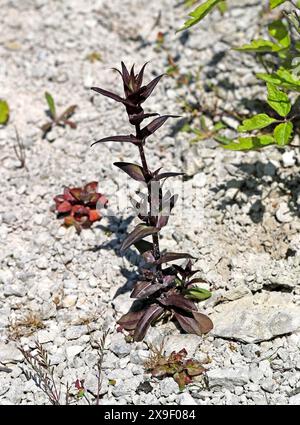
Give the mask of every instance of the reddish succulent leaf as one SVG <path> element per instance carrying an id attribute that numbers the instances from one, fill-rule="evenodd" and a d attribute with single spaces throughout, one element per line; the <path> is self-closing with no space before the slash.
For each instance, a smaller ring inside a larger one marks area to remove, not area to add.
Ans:
<path id="1" fill-rule="evenodd" d="M 74 201 L 76 200 L 71 193 L 69 188 L 67 187 L 65 187 L 64 190 L 64 195 L 63 193 L 64 200 L 68 201 L 72 202 L 70 201 Z"/>
<path id="2" fill-rule="evenodd" d="M 75 224 L 75 220 L 74 217 L 70 216 L 68 216 L 64 218 L 64 224 L 69 227 L 70 226 Z"/>
<path id="3" fill-rule="evenodd" d="M 127 248 L 137 241 L 145 237 L 158 232 L 158 229 L 148 226 L 140 224 L 134 230 L 134 231 L 129 234 L 122 243 L 121 250 L 122 251 L 126 250 Z"/>
<path id="4" fill-rule="evenodd" d="M 167 367 L 169 366 L 163 365 L 158 365 L 160 366 L 156 366 L 151 372 L 152 376 L 157 378 L 161 378 L 167 375 Z"/>
<path id="5" fill-rule="evenodd" d="M 64 201 L 59 205 L 57 207 L 57 211 L 60 213 L 65 213 L 71 211 L 72 207 L 72 206 L 68 201 Z"/>
<path id="6" fill-rule="evenodd" d="M 65 125 L 69 125 L 70 128 L 75 129 L 77 128 L 77 124 L 75 122 L 68 120 L 63 120 L 63 122 Z"/>
<path id="7" fill-rule="evenodd" d="M 136 226 L 136 227 L 125 239 L 122 244 L 121 249 L 121 251 L 125 251 L 128 248 L 133 244 L 143 238 L 153 234 L 158 233 L 159 229 L 158 229 L 154 227 L 148 226 L 141 224 L 140 224 Z"/>
<path id="8" fill-rule="evenodd" d="M 92 223 L 93 222 L 97 221 L 101 219 L 101 214 L 96 210 L 90 210 L 89 213 L 89 219 Z"/>
<path id="9" fill-rule="evenodd" d="M 197 361 L 190 359 L 186 361 L 184 366 L 189 376 L 196 376 L 200 375 L 206 371 L 206 369 Z"/>
<path id="10" fill-rule="evenodd" d="M 91 147 L 98 143 L 108 142 L 112 141 L 113 142 L 125 142 L 132 143 L 136 145 L 137 145 L 141 142 L 134 136 L 132 135 L 120 135 L 118 136 L 111 136 L 104 138 L 100 139 L 92 144 Z"/>
<path id="11" fill-rule="evenodd" d="M 74 113 L 77 107 L 77 105 L 72 105 L 66 109 L 57 119 L 56 121 L 58 122 L 61 121 L 67 121 Z M 76 128 L 76 124 L 74 123 L 75 124 L 75 128 Z"/>
<path id="12" fill-rule="evenodd" d="M 186 384 L 189 383 L 190 383 L 190 381 L 187 376 L 185 372 L 183 370 L 182 372 L 178 372 L 173 375 L 173 378 L 178 385 L 180 390 L 180 391 L 184 390 Z"/>
<path id="13" fill-rule="evenodd" d="M 118 167 L 132 178 L 135 180 L 143 182 L 145 182 L 145 179 L 142 167 L 136 164 L 129 163 L 125 162 L 115 162 L 114 165 Z"/>
<path id="14" fill-rule="evenodd" d="M 141 135 L 143 139 L 144 139 L 152 134 L 164 124 L 167 119 L 171 117 L 175 118 L 179 117 L 176 115 L 164 115 L 155 119 L 141 130 Z"/>
<path id="15" fill-rule="evenodd" d="M 141 318 L 144 314 L 145 313 L 144 310 L 139 310 L 141 311 L 130 311 L 121 317 L 117 322 L 117 323 L 125 329 L 128 330 L 134 330 L 137 324 Z"/>
<path id="16" fill-rule="evenodd" d="M 147 308 L 147 309 L 137 324 L 134 332 L 134 336 L 133 337 L 134 341 L 141 341 L 144 337 L 147 331 L 147 330 L 151 324 L 152 323 L 160 317 L 164 310 L 161 306 L 157 305 L 152 305 Z"/>
<path id="17" fill-rule="evenodd" d="M 202 333 L 205 334 L 209 332 L 209 331 L 213 329 L 213 324 L 210 318 L 207 316 L 199 312 L 193 311 L 192 313 L 194 317 L 198 324 L 198 326 Z"/>
<path id="18" fill-rule="evenodd" d="M 183 295 L 179 294 L 172 294 L 160 300 L 160 301 L 163 305 L 170 306 L 185 310 L 191 312 L 197 309 L 193 301 L 186 299 Z"/>
<path id="19" fill-rule="evenodd" d="M 81 201 L 82 194 L 83 192 L 81 188 L 72 188 L 71 190 L 70 188 L 70 193 L 73 197 L 74 198 L 78 201 Z"/>
<path id="20" fill-rule="evenodd" d="M 146 298 L 153 294 L 162 288 L 162 285 L 159 283 L 155 284 L 150 281 L 139 281 L 141 282 L 137 282 L 131 294 L 131 298 L 137 298 L 141 299 Z"/>
<path id="21" fill-rule="evenodd" d="M 195 259 L 196 258 L 187 253 L 176 253 L 168 252 L 164 254 L 163 254 L 160 259 L 156 261 L 156 264 L 161 264 L 173 261 L 180 259 L 191 258 L 191 259 Z"/>
<path id="22" fill-rule="evenodd" d="M 100 195 L 100 196 L 97 202 L 99 202 L 104 206 L 108 203 L 108 199 L 103 195 Z"/>

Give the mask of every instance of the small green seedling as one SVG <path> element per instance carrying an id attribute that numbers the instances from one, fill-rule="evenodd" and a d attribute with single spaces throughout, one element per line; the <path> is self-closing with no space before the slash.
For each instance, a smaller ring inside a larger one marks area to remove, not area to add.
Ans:
<path id="1" fill-rule="evenodd" d="M 64 127 L 68 125 L 73 129 L 77 128 L 77 124 L 69 119 L 74 113 L 78 105 L 72 105 L 66 109 L 63 113 L 58 115 L 56 111 L 56 107 L 54 99 L 50 93 L 45 92 L 45 96 L 49 110 L 48 113 L 51 121 L 44 124 L 41 128 L 43 132 L 43 137 L 56 125 Z"/>

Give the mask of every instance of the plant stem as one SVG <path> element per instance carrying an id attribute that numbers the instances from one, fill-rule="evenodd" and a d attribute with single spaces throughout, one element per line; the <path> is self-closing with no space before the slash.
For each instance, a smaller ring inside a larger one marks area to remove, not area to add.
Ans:
<path id="1" fill-rule="evenodd" d="M 140 156 L 145 177 L 150 177 L 150 174 L 146 158 L 143 144 L 142 143 L 138 145 Z M 148 197 L 149 211 L 149 219 L 150 223 L 152 226 L 156 226 L 156 218 L 151 216 L 152 207 L 151 192 L 151 182 L 147 182 Z M 159 242 L 159 238 L 158 234 L 154 234 L 152 235 L 153 247 L 153 254 L 155 259 L 157 260 L 161 257 L 160 250 Z M 140 138 L 140 126 L 138 123 L 135 127 L 136 131 L 136 136 L 139 140 Z M 159 265 L 157 270 L 161 270 L 161 265 Z"/>

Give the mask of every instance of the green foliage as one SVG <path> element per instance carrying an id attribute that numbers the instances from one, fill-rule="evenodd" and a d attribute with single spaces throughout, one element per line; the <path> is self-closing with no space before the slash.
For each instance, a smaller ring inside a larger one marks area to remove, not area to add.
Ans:
<path id="1" fill-rule="evenodd" d="M 8 103 L 4 100 L 0 99 L 0 125 L 4 125 L 8 122 L 9 116 L 9 108 Z"/>
<path id="2" fill-rule="evenodd" d="M 49 109 L 50 114 L 52 119 L 55 120 L 56 118 L 56 111 L 55 102 L 52 96 L 49 92 L 45 92 L 45 96 Z"/>
<path id="3" fill-rule="evenodd" d="M 223 145 L 223 148 L 230 150 L 237 151 L 244 151 L 251 150 L 260 149 L 266 146 L 271 145 L 275 143 L 275 141 L 272 135 L 259 135 L 255 136 L 239 138 L 237 139 L 239 140 L 232 141 L 232 142 L 225 145 Z"/>
<path id="4" fill-rule="evenodd" d="M 241 132 L 245 132 L 264 128 L 268 126 L 277 121 L 276 119 L 270 117 L 266 114 L 258 114 L 249 119 L 244 120 L 243 123 L 238 129 Z"/>
<path id="5" fill-rule="evenodd" d="M 293 126 L 292 122 L 288 121 L 289 122 L 282 123 L 277 126 L 274 130 L 274 138 L 276 142 L 279 146 L 284 146 L 288 144 L 289 144 L 293 131 Z"/>
<path id="6" fill-rule="evenodd" d="M 288 0 L 270 0 L 270 5 L 271 9 L 273 9 L 279 6 L 287 1 Z"/>
<path id="7" fill-rule="evenodd" d="M 272 84 L 271 83 L 267 83 L 267 87 L 268 93 L 267 102 L 271 108 L 275 111 L 282 117 L 286 117 L 289 113 L 291 109 L 291 103 L 287 94 L 282 91 Z"/>
<path id="8" fill-rule="evenodd" d="M 207 0 L 196 8 L 196 9 L 189 14 L 191 18 L 189 19 L 185 22 L 183 27 L 178 30 L 179 31 L 185 30 L 195 25 L 199 22 L 214 8 L 221 3 L 224 3 L 223 0 Z"/>
<path id="9" fill-rule="evenodd" d="M 187 289 L 185 293 L 185 297 L 191 299 L 198 301 L 203 301 L 211 297 L 212 295 L 213 294 L 209 291 L 205 289 L 198 287 L 193 287 L 188 289 Z"/>

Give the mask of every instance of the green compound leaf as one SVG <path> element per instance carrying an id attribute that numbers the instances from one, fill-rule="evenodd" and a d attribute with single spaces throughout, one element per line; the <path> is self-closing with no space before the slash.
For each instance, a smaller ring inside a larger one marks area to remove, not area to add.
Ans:
<path id="1" fill-rule="evenodd" d="M 291 109 L 291 103 L 287 94 L 278 89 L 277 87 L 270 83 L 267 83 L 268 95 L 267 99 L 267 103 L 271 106 L 271 108 L 277 112 L 280 116 L 285 117 L 288 115 Z"/>
<path id="2" fill-rule="evenodd" d="M 271 9 L 273 9 L 286 2 L 288 0 L 270 0 L 270 5 Z"/>
<path id="3" fill-rule="evenodd" d="M 283 49 L 283 46 L 274 43 L 268 40 L 260 39 L 256 39 L 258 40 L 253 40 L 250 44 L 246 44 L 233 50 L 245 52 L 262 53 L 273 52 L 277 52 Z"/>
<path id="4" fill-rule="evenodd" d="M 234 151 L 245 151 L 249 150 L 260 149 L 266 146 L 276 143 L 274 137 L 271 135 L 258 135 L 258 136 L 239 138 L 238 140 L 226 145 L 223 145 L 223 148 L 226 149 Z"/>
<path id="5" fill-rule="evenodd" d="M 279 124 L 274 130 L 274 137 L 276 142 L 279 146 L 283 146 L 287 145 L 291 141 L 293 130 L 293 124 L 290 122 L 284 122 L 286 123 Z"/>
<path id="6" fill-rule="evenodd" d="M 184 24 L 185 25 L 176 32 L 180 31 L 185 30 L 193 26 L 199 22 L 215 7 L 223 1 L 224 0 L 207 0 L 196 8 L 196 9 L 189 14 L 191 18 L 187 20 Z"/>
<path id="7" fill-rule="evenodd" d="M 270 117 L 266 114 L 258 114 L 258 115 L 251 117 L 253 118 L 243 120 L 243 124 L 238 127 L 238 131 L 241 132 L 245 132 L 264 128 L 277 121 L 276 119 Z"/>
<path id="8" fill-rule="evenodd" d="M 289 33 L 286 26 L 285 26 L 281 20 L 277 20 L 268 25 L 268 29 L 270 36 L 274 38 L 279 44 L 285 48 L 289 47 L 291 42 L 290 38 Z"/>
<path id="9" fill-rule="evenodd" d="M 45 96 L 49 109 L 51 116 L 51 117 L 54 121 L 56 117 L 56 109 L 54 100 L 51 94 L 47 92 L 45 92 Z"/>
<path id="10" fill-rule="evenodd" d="M 1 100 L 0 98 L 0 125 L 4 125 L 8 122 L 9 116 L 9 108 L 8 104 L 5 100 Z"/>
<path id="11" fill-rule="evenodd" d="M 293 91 L 300 92 L 300 80 L 295 77 L 289 70 L 282 68 L 281 68 L 275 73 L 270 74 L 264 73 L 259 73 L 255 75 L 260 79 L 270 83 L 276 86 L 279 86 Z"/>

